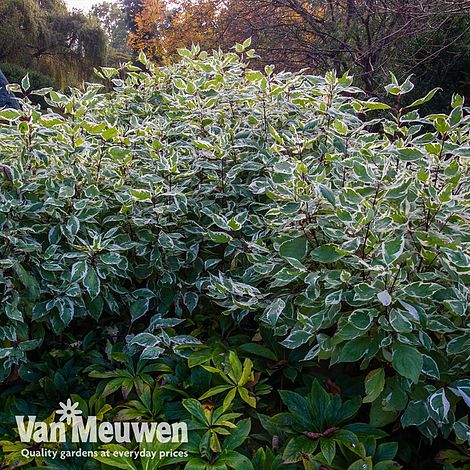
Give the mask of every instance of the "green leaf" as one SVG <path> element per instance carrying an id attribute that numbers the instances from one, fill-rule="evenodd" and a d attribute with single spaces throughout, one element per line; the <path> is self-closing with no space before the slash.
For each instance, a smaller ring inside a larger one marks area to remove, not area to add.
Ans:
<path id="1" fill-rule="evenodd" d="M 332 439 L 327 439 L 324 438 L 320 439 L 320 449 L 323 456 L 329 465 L 330 464 L 331 464 L 336 454 L 336 444 L 334 440 Z"/>
<path id="2" fill-rule="evenodd" d="M 402 427 L 406 427 L 412 425 L 417 426 L 422 424 L 426 422 L 430 417 L 428 408 L 426 402 L 420 400 L 410 401 L 401 419 Z"/>
<path id="3" fill-rule="evenodd" d="M 332 123 L 333 128 L 341 135 L 347 135 L 348 132 L 348 128 L 346 124 L 342 121 L 338 119 L 335 119 Z"/>
<path id="4" fill-rule="evenodd" d="M 271 136 L 273 137 L 275 141 L 281 144 L 282 144 L 285 142 L 273 126 L 270 126 L 269 128 Z"/>
<path id="5" fill-rule="evenodd" d="M 370 327 L 372 323 L 373 317 L 370 312 L 366 309 L 357 309 L 349 316 L 348 321 L 352 325 L 359 330 L 363 331 L 367 331 Z"/>
<path id="6" fill-rule="evenodd" d="M 272 326 L 275 326 L 280 316 L 284 310 L 286 305 L 283 299 L 277 298 L 268 305 L 264 311 L 261 319 L 266 323 Z"/>
<path id="7" fill-rule="evenodd" d="M 150 191 L 142 189 L 130 189 L 130 193 L 135 199 L 143 201 L 145 200 L 149 200 L 152 198 L 152 194 Z"/>
<path id="8" fill-rule="evenodd" d="M 194 418 L 202 423 L 208 424 L 208 421 L 203 409 L 202 405 L 196 399 L 190 398 L 188 399 L 183 399 L 182 403 L 185 409 L 189 411 Z"/>
<path id="9" fill-rule="evenodd" d="M 68 220 L 66 225 L 66 229 L 69 235 L 73 238 L 78 232 L 80 228 L 80 222 L 76 216 L 70 216 Z"/>
<path id="10" fill-rule="evenodd" d="M 116 137 L 118 133 L 117 129 L 113 127 L 109 127 L 102 132 L 101 135 L 105 140 L 110 140 L 115 137 Z"/>
<path id="11" fill-rule="evenodd" d="M 12 305 L 8 304 L 4 306 L 5 315 L 12 320 L 22 322 L 24 321 L 22 313 L 18 310 L 18 308 Z"/>
<path id="12" fill-rule="evenodd" d="M 389 241 L 384 242 L 382 246 L 382 252 L 385 264 L 388 266 L 392 265 L 399 258 L 403 252 L 405 240 L 403 235 L 393 239 Z"/>
<path id="13" fill-rule="evenodd" d="M 326 186 L 322 184 L 319 183 L 318 185 L 320 192 L 325 199 L 326 199 L 334 206 L 336 206 L 336 200 L 334 192 Z"/>
<path id="14" fill-rule="evenodd" d="M 254 470 L 253 465 L 249 459 L 243 455 L 239 453 L 232 450 L 232 451 L 224 451 L 216 461 L 217 465 L 224 464 L 231 468 L 235 470 L 243 469 L 244 470 Z"/>
<path id="15" fill-rule="evenodd" d="M 252 42 L 252 38 L 250 37 L 248 37 L 242 44 L 245 49 L 246 49 L 251 46 Z"/>
<path id="16" fill-rule="evenodd" d="M 296 419 L 299 419 L 304 421 L 307 426 L 308 424 L 308 416 L 306 416 L 305 412 L 309 407 L 307 400 L 301 395 L 297 393 L 287 390 L 280 390 L 279 393 L 284 404 L 288 407 L 289 411 L 293 414 Z"/>
<path id="17" fill-rule="evenodd" d="M 437 284 L 433 283 L 418 282 L 414 282 L 406 286 L 403 290 L 406 294 L 412 297 L 421 298 L 428 298 L 433 296 L 433 294 L 443 289 L 443 287 Z"/>
<path id="18" fill-rule="evenodd" d="M 319 444 L 318 440 L 313 441 L 304 436 L 297 436 L 290 439 L 285 447 L 284 451 L 282 455 L 282 459 L 285 464 L 290 464 L 299 462 L 302 458 L 303 454 L 310 456 L 314 453 L 316 449 Z"/>
<path id="19" fill-rule="evenodd" d="M 31 275 L 21 264 L 18 263 L 13 266 L 13 269 L 18 277 L 23 286 L 27 289 L 28 294 L 28 298 L 32 301 L 36 301 L 39 297 L 40 293 L 40 287 L 39 283 L 36 278 Z"/>
<path id="20" fill-rule="evenodd" d="M 213 147 L 212 143 L 210 141 L 201 139 L 195 139 L 194 142 L 195 147 L 201 150 L 211 150 Z"/>
<path id="21" fill-rule="evenodd" d="M 246 418 L 237 422 L 237 427 L 235 430 L 231 430 L 230 436 L 229 436 L 224 440 L 223 447 L 224 450 L 233 450 L 241 446 L 249 436 L 251 428 L 251 422 L 250 418 Z"/>
<path id="22" fill-rule="evenodd" d="M 100 292 L 101 289 L 100 284 L 100 280 L 94 268 L 89 266 L 87 270 L 86 274 L 83 280 L 83 284 L 92 300 L 96 298 Z"/>
<path id="23" fill-rule="evenodd" d="M 368 373 L 365 379 L 365 388 L 367 396 L 363 400 L 364 403 L 370 403 L 374 401 L 379 397 L 383 390 L 385 385 L 385 373 L 383 368 L 379 368 L 381 369 L 376 369 Z"/>
<path id="24" fill-rule="evenodd" d="M 74 316 L 74 305 L 73 301 L 67 298 L 63 298 L 59 303 L 59 315 L 64 325 L 68 325 L 72 320 Z"/>
<path id="25" fill-rule="evenodd" d="M 243 368 L 241 362 L 238 357 L 236 353 L 233 351 L 229 351 L 229 354 L 228 354 L 230 366 L 232 370 L 234 378 L 238 382 L 242 374 L 242 370 Z"/>
<path id="26" fill-rule="evenodd" d="M 380 462 L 386 460 L 390 460 L 394 459 L 397 453 L 398 449 L 398 443 L 394 442 L 387 442 L 378 445 L 374 457 L 376 462 Z"/>
<path id="27" fill-rule="evenodd" d="M 272 361 L 276 361 L 277 359 L 276 355 L 269 349 L 259 344 L 253 343 L 248 343 L 241 345 L 238 349 L 246 353 L 258 356 L 268 359 Z"/>
<path id="28" fill-rule="evenodd" d="M 307 328 L 300 328 L 295 327 L 291 331 L 288 337 L 284 339 L 281 343 L 283 346 L 289 349 L 295 349 L 304 344 L 312 338 L 312 332 Z"/>
<path id="29" fill-rule="evenodd" d="M 140 357 L 141 360 L 154 360 L 160 357 L 163 352 L 164 354 L 164 349 L 158 346 L 147 346 L 143 351 Z"/>
<path id="30" fill-rule="evenodd" d="M 183 48 L 178 48 L 177 51 L 180 56 L 191 59 L 193 55 L 191 51 L 187 49 Z"/>
<path id="31" fill-rule="evenodd" d="M 365 457 L 366 454 L 364 446 L 361 444 L 357 436 L 353 432 L 343 429 L 339 429 L 334 433 L 332 438 L 338 443 L 343 445 L 352 452 L 361 457 Z"/>
<path id="32" fill-rule="evenodd" d="M 236 395 L 237 389 L 238 388 L 234 387 L 228 392 L 224 399 L 223 404 L 223 410 L 225 411 L 229 408 L 233 401 Z"/>
<path id="33" fill-rule="evenodd" d="M 413 330 L 412 323 L 408 320 L 403 311 L 397 309 L 393 309 L 390 311 L 389 320 L 390 324 L 394 330 L 400 333 L 409 333 Z"/>
<path id="34" fill-rule="evenodd" d="M 458 336 L 449 341 L 446 349 L 448 354 L 454 355 L 455 354 L 459 354 L 468 350 L 470 350 L 470 337 L 467 335 L 461 335 L 463 336 Z"/>
<path id="35" fill-rule="evenodd" d="M 417 148 L 413 148 L 409 147 L 411 148 L 401 148 L 397 149 L 397 154 L 400 159 L 404 161 L 410 162 L 423 160 L 424 158 L 424 154 Z"/>
<path id="36" fill-rule="evenodd" d="M 292 258 L 296 259 L 300 261 L 306 256 L 308 247 L 308 242 L 306 237 L 299 237 L 287 241 L 281 244 L 279 250 L 279 254 L 284 257 L 288 258 Z"/>
<path id="37" fill-rule="evenodd" d="M 215 395 L 222 393 L 230 389 L 234 389 L 232 385 L 219 385 L 211 388 L 202 395 L 199 399 L 199 400 L 203 400 Z"/>
<path id="38" fill-rule="evenodd" d="M 71 273 L 71 282 L 78 282 L 80 281 L 87 275 L 88 267 L 87 263 L 84 261 L 78 261 L 72 266 Z"/>
<path id="39" fill-rule="evenodd" d="M 0 119 L 2 120 L 13 121 L 19 118 L 21 114 L 20 111 L 13 109 L 0 109 Z"/>
<path id="40" fill-rule="evenodd" d="M 252 361 L 248 358 L 244 360 L 242 373 L 237 384 L 238 386 L 242 386 L 247 384 L 249 381 L 252 374 L 253 365 Z"/>
<path id="41" fill-rule="evenodd" d="M 30 83 L 29 74 L 26 74 L 22 80 L 21 83 L 21 87 L 23 90 L 24 91 L 28 91 L 30 87 Z"/>
<path id="42" fill-rule="evenodd" d="M 423 355 L 414 347 L 402 344 L 403 343 L 397 343 L 393 346 L 392 357 L 392 364 L 394 369 L 402 376 L 411 379 L 414 383 L 418 383 L 423 366 Z"/>
<path id="43" fill-rule="evenodd" d="M 456 436 L 460 441 L 469 442 L 470 430 L 470 426 L 464 422 L 463 418 L 462 420 L 455 422 L 454 427 L 454 431 Z"/>
<path id="44" fill-rule="evenodd" d="M 374 101 L 359 101 L 363 106 L 370 110 L 383 110 L 392 109 L 389 105 L 382 103 Z"/>
<path id="45" fill-rule="evenodd" d="M 321 263 L 330 263 L 335 262 L 344 257 L 345 253 L 334 245 L 330 244 L 325 244 L 314 249 L 311 253 L 311 257 L 312 259 Z"/>
<path id="46" fill-rule="evenodd" d="M 228 234 L 223 232 L 214 232 L 208 229 L 207 233 L 210 239 L 216 243 L 217 243 L 221 244 L 230 242 L 233 238 Z"/>
<path id="47" fill-rule="evenodd" d="M 156 336 L 150 333 L 146 332 L 137 335 L 132 338 L 129 343 L 131 345 L 138 345 L 143 347 L 154 346 L 158 345 L 160 341 Z"/>
<path id="48" fill-rule="evenodd" d="M 371 342 L 369 337 L 359 337 L 349 341 L 344 345 L 340 351 L 339 356 L 339 362 L 355 362 L 362 358 L 368 351 Z"/>
<path id="49" fill-rule="evenodd" d="M 462 398 L 469 409 L 470 407 L 470 379 L 461 379 L 452 383 L 449 388 L 454 394 Z"/>
<path id="50" fill-rule="evenodd" d="M 212 359 L 212 350 L 209 348 L 205 348 L 191 354 L 188 360 L 188 366 L 191 368 L 205 363 Z"/>
<path id="51" fill-rule="evenodd" d="M 100 448 L 103 450 L 109 450 L 109 456 L 99 453 L 94 458 L 100 462 L 110 466 L 116 468 L 127 470 L 138 470 L 134 463 L 132 457 L 129 456 L 125 457 L 126 453 L 128 454 L 129 450 L 122 446 L 114 444 L 108 444 Z M 119 453 L 119 452 L 123 454 L 115 456 L 115 453 Z"/>
<path id="52" fill-rule="evenodd" d="M 239 386 L 238 389 L 239 394 L 243 401 L 249 405 L 254 408 L 256 408 L 256 399 L 254 396 L 250 395 L 247 389 L 243 387 Z"/>
<path id="53" fill-rule="evenodd" d="M 434 88 L 434 89 L 430 91 L 423 97 L 414 101 L 404 109 L 409 108 L 420 106 L 425 103 L 431 100 L 434 96 L 437 91 L 441 90 L 441 88 Z"/>
<path id="54" fill-rule="evenodd" d="M 197 293 L 193 292 L 186 292 L 183 297 L 183 301 L 191 314 L 195 309 L 198 303 L 199 299 L 199 297 Z"/>
<path id="55" fill-rule="evenodd" d="M 142 298 L 144 299 L 139 299 L 131 303 L 129 311 L 133 322 L 145 315 L 148 312 L 149 308 L 149 299 L 147 298 Z"/>
<path id="56" fill-rule="evenodd" d="M 431 357 L 427 355 L 423 355 L 423 373 L 432 378 L 439 380 L 440 378 L 440 373 L 439 368 L 437 364 L 432 357 Z"/>
<path id="57" fill-rule="evenodd" d="M 249 81 L 252 82 L 259 81 L 263 79 L 264 75 L 259 71 L 247 70 L 246 72 L 246 76 Z"/>
<path id="58" fill-rule="evenodd" d="M 191 458 L 187 463 L 184 468 L 184 470 L 206 470 L 209 464 L 201 458 Z"/>
<path id="59" fill-rule="evenodd" d="M 347 469 L 348 470 L 373 470 L 374 466 L 372 461 L 372 457 L 366 457 L 366 458 L 358 460 L 351 464 Z"/>
<path id="60" fill-rule="evenodd" d="M 428 402 L 430 413 L 434 421 L 438 423 L 448 423 L 448 417 L 451 406 L 449 401 L 446 396 L 444 388 L 441 388 L 435 392 L 428 398 Z"/>

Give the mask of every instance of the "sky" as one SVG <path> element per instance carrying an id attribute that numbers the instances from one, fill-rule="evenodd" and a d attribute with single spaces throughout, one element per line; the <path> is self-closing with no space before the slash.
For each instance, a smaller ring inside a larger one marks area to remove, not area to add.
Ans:
<path id="1" fill-rule="evenodd" d="M 97 4 L 95 3 L 99 3 L 103 0 L 65 0 L 66 4 L 71 8 L 77 8 L 85 11 L 89 11 L 92 5 Z M 117 1 L 115 0 L 109 0 L 112 1 Z"/>

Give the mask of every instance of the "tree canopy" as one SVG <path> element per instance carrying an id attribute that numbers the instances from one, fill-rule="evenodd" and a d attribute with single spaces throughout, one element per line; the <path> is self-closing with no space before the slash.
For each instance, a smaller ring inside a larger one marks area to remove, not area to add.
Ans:
<path id="1" fill-rule="evenodd" d="M 376 92 L 388 79 L 387 70 L 393 69 L 405 76 L 446 55 L 446 51 L 452 47 L 460 59 L 468 50 L 468 40 L 470 4 L 464 0 L 430 0 L 426 2 L 410 2 L 406 0 L 203 0 L 143 0 L 140 7 L 133 2 L 133 30 L 130 37 L 131 47 L 137 52 L 141 50 L 160 61 L 174 57 L 178 48 L 197 43 L 207 50 L 226 48 L 251 36 L 258 56 L 257 65 L 275 64 L 281 69 L 294 71 L 304 68 L 317 71 L 334 69 L 341 73 L 350 70 L 359 79 L 367 92 Z M 463 68 L 460 75 L 466 74 Z"/>
<path id="2" fill-rule="evenodd" d="M 108 47 L 107 54 L 106 65 L 117 65 L 122 61 L 126 61 L 130 59 L 130 48 L 128 44 L 128 20 L 125 12 L 123 8 L 114 2 L 105 1 L 92 6 L 91 13 L 99 22 L 107 37 Z"/>
<path id="3" fill-rule="evenodd" d="M 391 70 L 404 80 L 410 73 L 419 76 L 420 91 L 437 86 L 447 89 L 440 104 L 448 103 L 452 92 L 470 93 L 469 55 L 470 5 L 467 0 L 429 0 L 425 2 L 412 2 L 405 0 L 142 0 L 97 1 L 88 15 L 76 10 L 68 11 L 63 0 L 5 0 L 0 7 L 0 62 L 10 62 L 48 74 L 60 88 L 90 78 L 95 65 L 117 66 L 143 51 L 157 64 L 166 64 L 178 59 L 177 50 L 197 43 L 205 50 L 226 50 L 250 37 L 257 55 L 250 65 L 259 69 L 273 63 L 279 70 L 324 72 L 334 69 L 340 74 L 352 72 L 368 94 L 380 94 Z"/>
<path id="4" fill-rule="evenodd" d="M 78 11 L 68 11 L 63 0 L 4 0 L 0 6 L 0 62 L 12 62 L 22 66 L 34 68 L 52 77 L 57 85 L 71 84 L 90 77 L 93 67 L 104 63 L 106 51 L 106 39 L 103 31 L 98 22 L 93 17 L 89 17 Z"/>

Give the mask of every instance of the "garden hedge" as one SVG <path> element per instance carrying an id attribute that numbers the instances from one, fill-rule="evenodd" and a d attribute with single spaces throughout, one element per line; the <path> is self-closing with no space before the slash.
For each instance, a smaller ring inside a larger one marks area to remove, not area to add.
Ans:
<path id="1" fill-rule="evenodd" d="M 365 96 L 348 74 L 319 76 L 251 70 L 246 62 L 255 55 L 247 42 L 229 53 L 181 50 L 179 63 L 159 69 L 141 54 L 139 63 L 97 71 L 102 83 L 62 93 L 48 89 L 30 91 L 28 77 L 15 87 L 22 109 L 0 110 L 0 341 L 1 375 L 0 434 L 5 467 L 81 468 L 296 469 L 467 468 L 470 433 L 467 415 L 470 404 L 468 310 L 470 270 L 469 182 L 470 120 L 462 96 L 453 96 L 451 114 L 420 115 L 419 106 L 432 99 L 437 90 L 412 103 L 406 99 L 414 84 L 393 78 L 387 88 L 389 105 Z M 108 420 L 181 420 L 193 423 L 187 456 L 151 462 L 73 459 L 66 463 L 22 457 L 14 416 L 36 414 L 44 418 L 71 396 L 85 412 L 101 414 Z M 39 109 L 30 99 L 43 95 L 48 110 Z"/>

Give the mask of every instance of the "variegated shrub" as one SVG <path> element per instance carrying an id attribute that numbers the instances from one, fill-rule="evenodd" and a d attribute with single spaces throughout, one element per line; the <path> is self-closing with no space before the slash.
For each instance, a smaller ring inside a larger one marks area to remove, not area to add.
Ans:
<path id="1" fill-rule="evenodd" d="M 240 385 L 221 384 L 253 409 L 257 401 L 244 389 L 258 379 L 268 379 L 259 395 L 278 394 L 268 386 L 272 372 L 257 365 L 256 358 L 281 359 L 267 347 L 274 342 L 287 353 L 292 383 L 315 370 L 334 383 L 337 373 L 359 378 L 363 419 L 377 427 L 414 425 L 430 440 L 440 435 L 460 445 L 469 439 L 467 408 L 470 404 L 469 358 L 470 202 L 470 120 L 462 96 L 454 96 L 449 113 L 422 116 L 418 108 L 439 90 L 411 103 L 406 96 L 413 86 L 409 79 L 400 84 L 395 77 L 387 88 L 389 105 L 365 96 L 349 76 L 319 76 L 251 70 L 244 61 L 255 54 L 238 46 L 239 53 L 200 53 L 198 49 L 181 51 L 181 62 L 159 69 L 141 55 L 139 66 L 129 64 L 120 69 L 103 68 L 98 74 L 103 84 L 87 84 L 84 92 L 74 88 L 65 94 L 50 90 L 30 91 L 27 78 L 15 89 L 22 98 L 21 110 L 0 110 L 0 352 L 3 380 L 9 380 L 42 353 L 81 340 L 92 328 L 111 338 L 126 338 L 126 351 L 151 362 L 170 356 L 216 374 L 213 331 L 223 343 L 232 335 L 249 335 L 248 344 L 237 344 L 240 355 L 254 360 L 257 372 Z M 43 94 L 49 109 L 40 111 L 28 100 L 32 93 Z M 335 456 L 330 447 L 317 462 L 331 466 Z M 286 462 L 299 462 L 302 455 L 290 445 Z"/>

